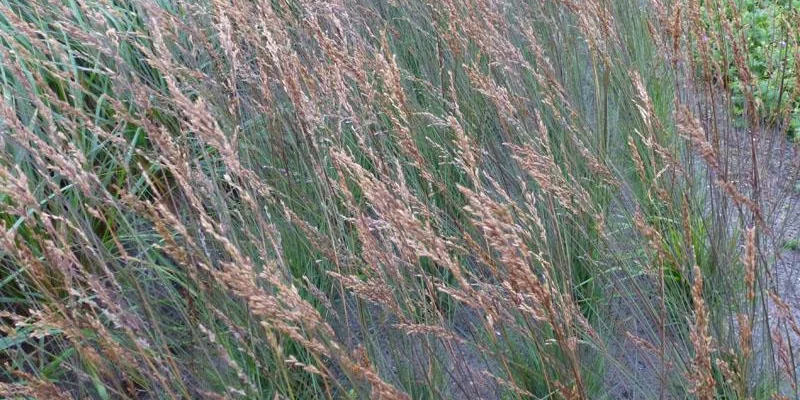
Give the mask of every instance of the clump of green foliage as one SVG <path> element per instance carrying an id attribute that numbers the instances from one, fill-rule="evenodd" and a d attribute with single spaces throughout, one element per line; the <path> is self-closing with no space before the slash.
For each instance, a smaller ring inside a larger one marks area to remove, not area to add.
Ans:
<path id="1" fill-rule="evenodd" d="M 792 141 L 800 138 L 800 96 L 798 96 L 798 78 L 795 51 L 798 42 L 796 34 L 792 28 L 800 15 L 800 0 L 782 1 L 744 0 L 739 3 L 736 12 L 731 5 L 718 13 L 705 9 L 705 22 L 710 26 L 724 26 L 724 21 L 728 24 L 733 35 L 738 35 L 736 28 L 740 26 L 746 57 L 746 64 L 751 81 L 747 83 L 742 72 L 742 65 L 737 65 L 735 52 L 730 41 L 724 41 L 724 45 L 713 46 L 712 53 L 714 60 L 720 67 L 726 85 L 731 92 L 732 110 L 742 124 L 747 100 L 747 87 L 751 88 L 757 116 L 770 125 L 778 125 L 786 129 L 787 134 Z"/>
<path id="2" fill-rule="evenodd" d="M 793 251 L 800 251 L 800 238 L 796 238 L 798 239 L 792 239 L 785 242 L 783 246 L 785 249 Z"/>

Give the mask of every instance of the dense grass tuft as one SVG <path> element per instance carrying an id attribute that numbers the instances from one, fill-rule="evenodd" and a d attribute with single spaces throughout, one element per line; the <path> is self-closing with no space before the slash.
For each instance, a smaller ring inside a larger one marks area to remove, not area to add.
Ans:
<path id="1" fill-rule="evenodd" d="M 793 230 L 798 229 L 797 150 L 790 142 L 800 100 L 800 30 L 786 22 L 799 13 L 794 1 L 772 6 L 756 1 L 573 0 L 488 2 L 350 0 L 339 2 L 188 0 L 0 0 L 0 332 L 0 395 L 10 398 L 186 399 L 438 398 L 797 398 L 797 305 L 792 302 Z"/>

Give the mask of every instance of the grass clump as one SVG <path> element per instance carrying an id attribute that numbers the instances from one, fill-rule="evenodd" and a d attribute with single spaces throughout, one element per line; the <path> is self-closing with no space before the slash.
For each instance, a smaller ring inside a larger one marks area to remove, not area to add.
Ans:
<path id="1" fill-rule="evenodd" d="M 773 235 L 762 192 L 757 147 L 765 131 L 752 120 L 752 164 L 741 171 L 730 146 L 739 130 L 706 116 L 723 114 L 712 73 L 723 51 L 732 48 L 738 77 L 755 64 L 738 61 L 740 41 L 728 31 L 729 22 L 751 17 L 735 7 L 702 25 L 700 5 L 623 0 L 576 2 L 397 2 L 376 0 L 331 3 L 195 1 L 7 0 L 0 3 L 0 296 L 5 307 L 0 316 L 0 395 L 13 398 L 437 398 L 764 397 L 795 394 L 794 369 L 784 364 L 793 320 L 770 310 L 789 308 L 774 290 L 762 235 Z"/>

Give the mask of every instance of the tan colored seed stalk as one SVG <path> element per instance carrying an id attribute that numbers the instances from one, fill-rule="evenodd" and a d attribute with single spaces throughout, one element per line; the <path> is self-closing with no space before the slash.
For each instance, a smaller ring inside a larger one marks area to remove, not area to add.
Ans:
<path id="1" fill-rule="evenodd" d="M 694 356 L 692 361 L 689 379 L 692 383 L 692 391 L 700 400 L 712 400 L 714 397 L 716 381 L 713 376 L 711 360 L 711 355 L 713 351 L 712 340 L 708 330 L 709 316 L 703 297 L 703 281 L 702 272 L 696 264 L 693 269 L 694 282 L 692 288 L 692 298 L 694 309 L 694 319 L 689 321 L 691 326 L 690 339 L 694 349 Z"/>

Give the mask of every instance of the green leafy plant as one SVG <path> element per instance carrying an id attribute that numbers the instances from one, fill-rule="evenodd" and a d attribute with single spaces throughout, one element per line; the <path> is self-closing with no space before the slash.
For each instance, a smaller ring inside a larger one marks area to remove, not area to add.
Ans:
<path id="1" fill-rule="evenodd" d="M 795 238 L 797 239 L 792 239 L 787 241 L 783 244 L 783 248 L 788 250 L 795 251 L 800 251 L 800 238 Z"/>
<path id="2" fill-rule="evenodd" d="M 800 100 L 797 95 L 797 68 L 794 53 L 797 49 L 797 41 L 796 32 L 792 29 L 800 13 L 800 1 L 778 1 L 744 0 L 738 7 L 739 13 L 734 12 L 730 4 L 719 12 L 704 9 L 705 22 L 708 28 L 725 31 L 719 27 L 727 24 L 727 29 L 733 29 L 741 24 L 743 41 L 738 47 L 746 49 L 746 64 L 751 80 L 746 82 L 742 71 L 743 65 L 737 63 L 735 51 L 730 40 L 719 43 L 712 42 L 712 56 L 721 68 L 731 93 L 734 114 L 739 117 L 738 123 L 743 124 L 748 90 L 752 92 L 756 117 L 771 125 L 788 122 L 785 127 L 788 137 L 794 141 L 800 134 Z"/>

